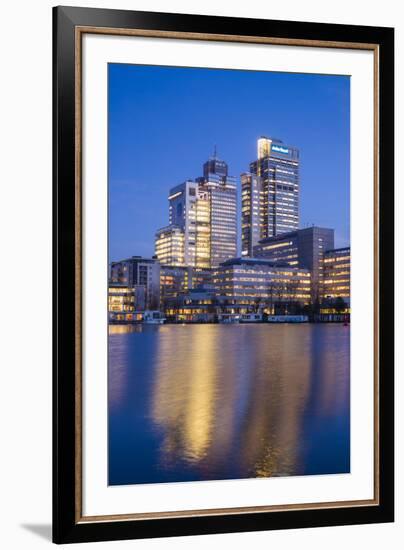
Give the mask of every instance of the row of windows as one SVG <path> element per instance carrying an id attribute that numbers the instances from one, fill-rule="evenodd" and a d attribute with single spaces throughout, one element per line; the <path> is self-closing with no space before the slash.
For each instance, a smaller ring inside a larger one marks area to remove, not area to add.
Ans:
<path id="1" fill-rule="evenodd" d="M 330 284 L 330 285 L 335 284 L 345 283 L 349 283 L 351 281 L 348 279 L 326 279 L 323 281 L 325 285 Z"/>

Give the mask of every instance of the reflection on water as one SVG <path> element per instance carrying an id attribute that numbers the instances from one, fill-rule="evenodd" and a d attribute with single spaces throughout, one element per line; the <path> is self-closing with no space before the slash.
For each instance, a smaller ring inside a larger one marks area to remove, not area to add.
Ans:
<path id="1" fill-rule="evenodd" d="M 245 478 L 249 477 L 338 473 L 349 472 L 349 329 L 340 325 L 208 325 L 110 326 L 109 348 L 109 484 L 122 484 Z"/>

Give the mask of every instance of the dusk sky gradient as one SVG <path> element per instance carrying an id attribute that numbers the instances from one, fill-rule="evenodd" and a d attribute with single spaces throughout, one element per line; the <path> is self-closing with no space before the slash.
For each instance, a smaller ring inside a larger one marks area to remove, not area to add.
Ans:
<path id="1" fill-rule="evenodd" d="M 300 74 L 109 64 L 109 252 L 110 260 L 115 261 L 135 255 L 150 257 L 154 254 L 154 236 L 157 229 L 168 224 L 168 195 L 170 187 L 202 175 L 202 165 L 212 153 L 216 144 L 219 157 L 229 164 L 229 174 L 237 176 L 240 202 L 240 173 L 249 170 L 249 163 L 256 159 L 257 139 L 263 135 L 277 138 L 300 149 L 300 226 L 316 225 L 335 228 L 336 247 L 349 245 L 350 81 L 348 76 L 308 75 Z"/>

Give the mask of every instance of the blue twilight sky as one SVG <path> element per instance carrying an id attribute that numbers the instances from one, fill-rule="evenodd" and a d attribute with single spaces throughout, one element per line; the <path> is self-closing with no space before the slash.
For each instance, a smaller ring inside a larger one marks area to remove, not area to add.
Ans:
<path id="1" fill-rule="evenodd" d="M 336 247 L 349 244 L 349 210 L 350 82 L 347 76 L 318 75 L 110 64 L 109 74 L 109 256 L 112 261 L 135 255 L 150 256 L 154 254 L 154 236 L 156 229 L 168 224 L 168 193 L 170 188 L 188 179 L 202 175 L 202 165 L 212 153 L 216 143 L 218 156 L 228 163 L 230 174 L 239 178 L 241 172 L 248 171 L 250 162 L 256 158 L 256 141 L 262 135 L 279 138 L 287 145 L 293 145 L 300 149 L 301 174 L 300 187 L 300 227 L 314 224 L 335 229 Z"/>

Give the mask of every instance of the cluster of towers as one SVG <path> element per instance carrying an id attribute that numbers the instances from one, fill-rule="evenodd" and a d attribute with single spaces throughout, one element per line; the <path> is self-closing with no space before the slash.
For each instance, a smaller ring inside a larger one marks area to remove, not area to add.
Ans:
<path id="1" fill-rule="evenodd" d="M 334 229 L 315 226 L 299 228 L 300 179 L 299 174 L 299 150 L 274 138 L 262 137 L 257 140 L 257 158 L 250 163 L 249 171 L 241 174 L 241 215 L 239 215 L 236 177 L 229 176 L 228 165 L 215 154 L 203 165 L 203 175 L 172 188 L 169 192 L 169 224 L 157 231 L 155 237 L 155 256 L 151 258 L 134 257 L 111 264 L 111 283 L 130 287 L 128 292 L 136 295 L 132 300 L 137 310 L 162 308 L 168 318 L 193 322 L 209 322 L 216 313 L 205 309 L 218 308 L 232 315 L 257 314 L 257 308 L 269 314 L 279 311 L 297 311 L 311 305 L 319 315 L 349 314 L 350 292 L 350 247 L 334 249 Z M 241 257 L 238 252 L 238 235 L 239 225 L 241 229 Z M 117 293 L 121 289 L 113 289 L 115 302 Z"/>
<path id="2" fill-rule="evenodd" d="M 237 186 L 235 177 L 229 176 L 227 163 L 218 158 L 216 152 L 203 166 L 203 176 L 185 182 L 171 189 L 169 195 L 169 225 L 158 230 L 156 234 L 155 247 L 156 255 L 162 265 L 193 267 L 203 269 L 214 269 L 227 260 L 237 256 Z M 284 145 L 282 141 L 273 138 L 261 137 L 258 141 L 257 159 L 250 164 L 250 171 L 241 175 L 242 192 L 241 215 L 242 256 L 254 256 L 254 247 L 262 239 L 279 235 L 297 229 L 299 224 L 299 153 L 298 149 Z"/>

